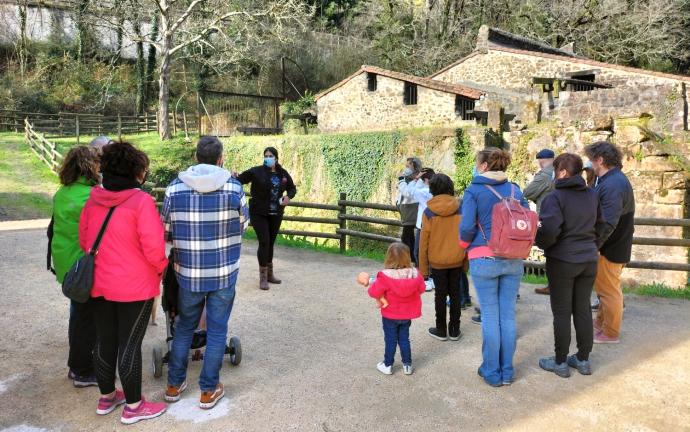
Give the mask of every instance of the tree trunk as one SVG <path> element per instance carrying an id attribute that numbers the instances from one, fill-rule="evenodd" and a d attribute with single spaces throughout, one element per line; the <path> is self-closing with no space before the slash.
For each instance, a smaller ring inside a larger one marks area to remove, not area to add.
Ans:
<path id="1" fill-rule="evenodd" d="M 168 114 L 169 94 L 170 72 L 171 56 L 170 52 L 172 45 L 172 35 L 169 30 L 167 17 L 161 14 L 160 24 L 160 28 L 162 36 L 161 45 L 159 73 L 159 95 L 158 118 L 158 129 L 161 140 L 165 140 L 170 139 L 170 135 Z"/>
<path id="2" fill-rule="evenodd" d="M 153 93 L 152 89 L 153 83 L 153 77 L 156 66 L 156 48 L 153 44 L 149 44 L 148 56 L 145 75 L 146 84 L 145 89 L 145 101 L 149 101 L 152 97 Z M 155 15 L 152 21 L 151 36 L 151 40 L 156 41 L 158 38 L 158 17 Z"/>
<path id="3" fill-rule="evenodd" d="M 27 65 L 27 39 L 26 34 L 27 14 L 28 6 L 26 0 L 19 6 L 20 26 L 20 32 L 18 52 L 20 65 L 20 75 L 23 79 L 25 74 Z"/>
<path id="4" fill-rule="evenodd" d="M 136 70 L 137 84 L 136 107 L 136 113 L 140 114 L 144 112 L 146 101 L 146 85 L 147 85 L 145 72 L 144 57 L 144 49 L 142 40 L 138 40 L 136 46 Z M 141 37 L 141 31 L 140 24 L 135 20 L 134 25 L 137 36 Z"/>

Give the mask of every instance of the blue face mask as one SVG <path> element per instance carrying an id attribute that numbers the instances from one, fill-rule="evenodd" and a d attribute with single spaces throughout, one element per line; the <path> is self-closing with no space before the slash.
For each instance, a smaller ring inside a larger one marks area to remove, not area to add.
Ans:
<path id="1" fill-rule="evenodd" d="M 476 166 L 476 164 L 473 169 L 472 176 L 475 177 L 479 176 L 480 174 Z"/>
<path id="2" fill-rule="evenodd" d="M 275 158 L 271 157 L 265 157 L 264 160 L 264 165 L 270 168 L 273 168 L 275 165 Z"/>

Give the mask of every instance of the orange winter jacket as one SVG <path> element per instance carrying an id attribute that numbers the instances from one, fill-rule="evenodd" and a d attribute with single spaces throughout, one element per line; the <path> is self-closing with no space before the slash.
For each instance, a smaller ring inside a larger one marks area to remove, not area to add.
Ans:
<path id="1" fill-rule="evenodd" d="M 429 277 L 431 268 L 438 269 L 450 269 L 464 266 L 466 259 L 466 251 L 459 244 L 459 230 L 461 221 L 460 204 L 457 198 L 444 194 L 435 196 L 427 202 L 427 209 L 423 212 L 419 254 L 419 269 L 425 277 Z"/>

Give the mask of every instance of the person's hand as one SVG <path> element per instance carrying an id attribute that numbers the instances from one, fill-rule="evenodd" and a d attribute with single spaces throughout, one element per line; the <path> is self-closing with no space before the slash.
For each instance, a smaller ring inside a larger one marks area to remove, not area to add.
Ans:
<path id="1" fill-rule="evenodd" d="M 280 204 L 283 206 L 287 206 L 290 202 L 290 198 L 287 196 L 283 196 Z"/>
<path id="2" fill-rule="evenodd" d="M 415 175 L 414 178 L 415 180 L 419 180 L 424 174 L 424 172 L 421 172 L 421 171 Z"/>
<path id="3" fill-rule="evenodd" d="M 237 171 L 233 171 L 232 170 L 231 175 L 234 178 L 238 178 L 239 176 L 239 175 Z"/>

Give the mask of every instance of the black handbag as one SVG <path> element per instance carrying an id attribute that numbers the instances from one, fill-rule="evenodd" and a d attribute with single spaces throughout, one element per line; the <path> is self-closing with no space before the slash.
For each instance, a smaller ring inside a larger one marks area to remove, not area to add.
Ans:
<path id="1" fill-rule="evenodd" d="M 95 264 L 95 255 L 97 254 L 99 245 L 101 241 L 107 225 L 114 211 L 115 207 L 111 207 L 102 225 L 95 241 L 89 252 L 76 261 L 65 275 L 62 285 L 63 294 L 70 299 L 79 303 L 86 303 L 89 299 L 93 285 Z"/>

